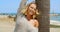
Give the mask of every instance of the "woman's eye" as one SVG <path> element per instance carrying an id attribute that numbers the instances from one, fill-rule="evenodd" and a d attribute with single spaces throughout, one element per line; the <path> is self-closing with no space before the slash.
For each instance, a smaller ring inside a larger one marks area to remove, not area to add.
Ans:
<path id="1" fill-rule="evenodd" d="M 32 7 L 31 7 L 32 9 L 34 8 Z"/>
<path id="2" fill-rule="evenodd" d="M 31 8 L 35 10 L 37 10 L 32 7 Z"/>

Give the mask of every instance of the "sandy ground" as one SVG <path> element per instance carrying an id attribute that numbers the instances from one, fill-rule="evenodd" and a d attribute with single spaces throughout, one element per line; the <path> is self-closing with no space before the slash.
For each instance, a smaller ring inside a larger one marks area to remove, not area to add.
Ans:
<path id="1" fill-rule="evenodd" d="M 0 32 L 14 32 L 15 24 L 15 22 L 4 22 L 0 21 Z M 50 32 L 60 32 L 60 28 L 50 28 Z"/>
<path id="2" fill-rule="evenodd" d="M 0 18 L 0 32 L 14 32 L 15 25 L 15 21 L 14 23 L 13 18 L 7 18 L 9 17 L 5 18 Z M 60 32 L 60 28 L 50 28 L 50 32 Z"/>
<path id="3" fill-rule="evenodd" d="M 0 32 L 14 32 L 15 25 L 15 21 L 14 23 L 13 18 L 4 17 L 0 17 Z"/>
<path id="4" fill-rule="evenodd" d="M 5 22 L 1 22 L 0 20 L 0 32 L 13 32 L 14 31 L 15 23 Z"/>
<path id="5" fill-rule="evenodd" d="M 50 28 L 50 32 L 60 32 L 60 28 Z"/>

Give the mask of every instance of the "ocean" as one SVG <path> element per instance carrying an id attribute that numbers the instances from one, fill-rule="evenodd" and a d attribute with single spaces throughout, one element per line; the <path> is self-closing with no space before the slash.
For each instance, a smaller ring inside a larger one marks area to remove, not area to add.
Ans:
<path id="1" fill-rule="evenodd" d="M 50 20 L 59 21 L 60 23 L 60 16 L 51 16 L 50 14 Z M 0 15 L 12 15 L 12 16 L 17 14 L 15 13 L 0 13 Z"/>
<path id="2" fill-rule="evenodd" d="M 60 23 L 60 16 L 51 16 L 50 14 L 50 20 L 59 21 Z"/>

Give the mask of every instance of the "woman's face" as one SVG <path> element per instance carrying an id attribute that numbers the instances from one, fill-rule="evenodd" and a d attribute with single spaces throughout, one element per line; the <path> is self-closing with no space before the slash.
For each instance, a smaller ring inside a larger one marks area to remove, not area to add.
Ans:
<path id="1" fill-rule="evenodd" d="M 36 11 L 36 4 L 31 4 L 28 8 L 28 14 L 30 15 L 34 15 Z"/>

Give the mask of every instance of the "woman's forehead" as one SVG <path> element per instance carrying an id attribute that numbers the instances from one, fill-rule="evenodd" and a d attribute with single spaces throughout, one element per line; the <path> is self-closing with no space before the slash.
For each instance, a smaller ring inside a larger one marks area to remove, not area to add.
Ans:
<path id="1" fill-rule="evenodd" d="M 36 9 L 36 4 L 30 4 L 30 7 L 35 7 Z"/>

